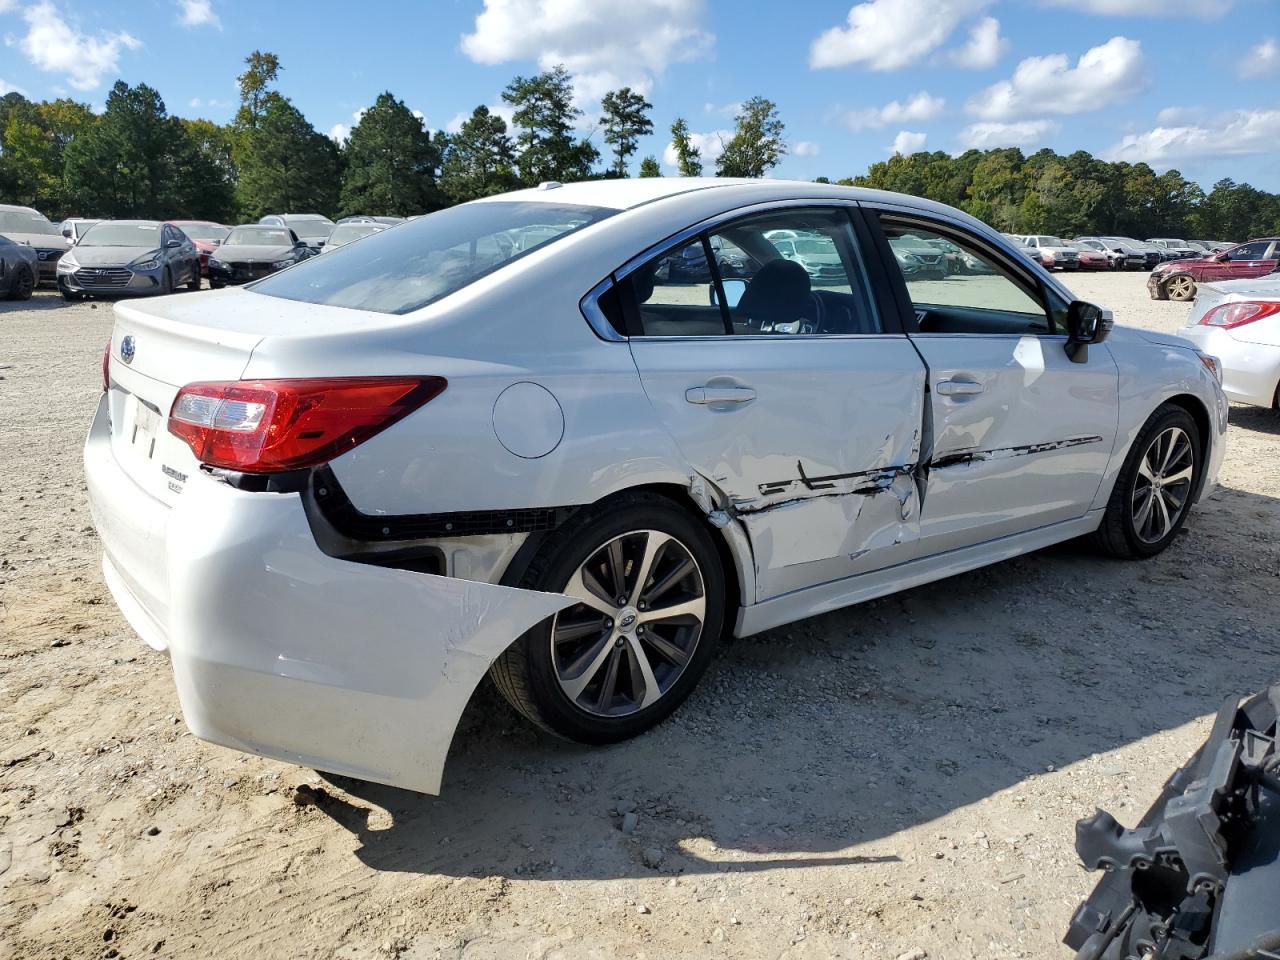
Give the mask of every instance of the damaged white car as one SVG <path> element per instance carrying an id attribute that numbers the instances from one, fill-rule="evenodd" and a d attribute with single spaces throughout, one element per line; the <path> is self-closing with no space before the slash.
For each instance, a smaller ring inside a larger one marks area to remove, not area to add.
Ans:
<path id="1" fill-rule="evenodd" d="M 436 212 L 240 289 L 122 304 L 104 362 L 104 394 L 86 444 L 86 473 L 109 588 L 137 633 L 170 656 L 187 725 L 209 741 L 334 772 L 436 793 L 457 719 L 484 675 L 534 724 L 575 740 L 599 744 L 633 736 L 665 718 L 694 688 L 723 632 L 748 634 L 1088 534 L 1117 556 L 1147 557 L 1166 547 L 1214 480 L 1223 455 L 1226 409 L 1216 363 L 1181 339 L 1118 328 L 982 223 L 943 205 L 904 196 L 809 183 L 654 178 L 541 186 Z M 953 243 L 983 269 L 926 279 L 895 256 L 895 238 Z M 779 237 L 803 242 L 824 269 L 813 272 L 778 251 Z"/>

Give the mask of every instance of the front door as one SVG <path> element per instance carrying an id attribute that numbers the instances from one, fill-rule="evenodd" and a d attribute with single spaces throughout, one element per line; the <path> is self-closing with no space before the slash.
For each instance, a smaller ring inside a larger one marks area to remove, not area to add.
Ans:
<path id="1" fill-rule="evenodd" d="M 757 571 L 757 594 L 748 603 L 909 559 L 914 549 L 918 506 L 912 470 L 918 460 L 924 391 L 924 365 L 892 316 L 877 308 L 849 212 L 845 207 L 804 207 L 748 215 L 695 235 L 658 255 L 621 281 L 632 353 L 651 405 L 694 471 L 723 495 L 750 539 Z"/>
<path id="2" fill-rule="evenodd" d="M 984 241 L 959 227 L 883 215 L 880 220 L 888 237 L 944 238 L 959 244 L 982 265 L 977 271 L 940 280 L 905 279 L 902 286 L 910 302 L 916 329 L 909 336 L 928 367 L 930 421 L 926 423 L 919 555 L 924 556 L 979 543 L 1085 515 L 1108 464 L 1117 432 L 1118 371 L 1109 351 L 1101 345 L 1090 350 L 1087 363 L 1073 363 L 1065 354 L 1064 307 L 1050 291 Z"/>

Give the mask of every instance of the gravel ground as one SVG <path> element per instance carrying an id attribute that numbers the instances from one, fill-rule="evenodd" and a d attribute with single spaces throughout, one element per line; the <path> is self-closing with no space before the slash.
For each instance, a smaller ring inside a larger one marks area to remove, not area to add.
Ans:
<path id="1" fill-rule="evenodd" d="M 963 958 L 1068 956 L 1059 941 L 1075 905 L 1094 884 L 1073 855 L 1073 822 L 1101 805 L 1132 824 L 1203 738 L 1220 699 L 1280 679 L 1278 564 L 1280 419 L 1270 411 L 1234 407 L 1222 485 L 1163 556 L 1147 563 L 1115 563 L 1072 544 L 725 645 L 691 702 L 654 733 L 616 747 L 591 751 L 536 735 L 485 688 L 469 708 L 438 799 L 341 779 L 212 747 L 186 733 L 165 659 L 132 636 L 103 587 L 81 479 L 80 445 L 99 392 L 99 360 L 112 318 L 109 306 L 67 305 L 43 290 L 28 304 L 0 304 L 0 747 L 0 957 L 574 958 L 578 957 Z M 1077 293 L 1114 308 L 1120 321 L 1172 331 L 1188 307 L 1148 301 L 1140 273 L 1071 278 Z"/>

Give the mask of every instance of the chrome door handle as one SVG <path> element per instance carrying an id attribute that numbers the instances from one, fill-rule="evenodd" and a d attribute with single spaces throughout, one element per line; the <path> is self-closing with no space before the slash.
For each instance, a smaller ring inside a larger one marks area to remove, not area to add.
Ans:
<path id="1" fill-rule="evenodd" d="M 938 382 L 936 388 L 938 395 L 951 397 L 956 396 L 969 396 L 978 395 L 985 392 L 986 388 L 984 384 L 973 380 L 965 379 L 945 379 Z"/>
<path id="2" fill-rule="evenodd" d="M 685 395 L 687 402 L 695 404 L 740 403 L 746 403 L 756 398 L 756 392 L 750 387 L 735 387 L 703 386 L 687 388 Z"/>

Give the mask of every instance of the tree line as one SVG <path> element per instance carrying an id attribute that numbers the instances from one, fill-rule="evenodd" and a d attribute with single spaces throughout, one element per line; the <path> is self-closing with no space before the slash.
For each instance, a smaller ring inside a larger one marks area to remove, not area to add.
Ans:
<path id="1" fill-rule="evenodd" d="M 13 91 L 0 98 L 0 200 L 33 206 L 50 216 L 177 217 L 241 222 L 272 212 L 415 214 L 541 182 L 629 176 L 641 139 L 653 133 L 652 103 L 629 86 L 606 93 L 591 125 L 574 100 L 572 77 L 563 66 L 513 79 L 501 94 L 514 123 L 478 105 L 455 133 L 433 132 L 402 101 L 386 91 L 360 117 L 342 144 L 317 130 L 278 87 L 282 65 L 274 53 L 254 51 L 238 78 L 240 104 L 230 124 L 170 116 L 158 91 L 146 84 L 115 83 L 100 115 L 75 100 L 32 101 Z M 1107 163 L 1081 150 L 1064 157 L 1044 149 L 1027 157 L 1015 147 L 950 155 L 941 151 L 894 156 L 840 182 L 915 194 L 954 205 L 1007 232 L 1227 238 L 1280 232 L 1280 196 L 1223 179 L 1208 193 L 1173 170 L 1157 175 L 1147 164 Z M 755 96 L 740 106 L 733 128 L 714 157 L 703 157 L 685 119 L 677 117 L 669 129 L 679 176 L 760 177 L 772 171 L 788 152 L 784 126 L 774 102 Z M 654 155 L 638 163 L 638 176 L 661 176 L 661 166 Z"/>

